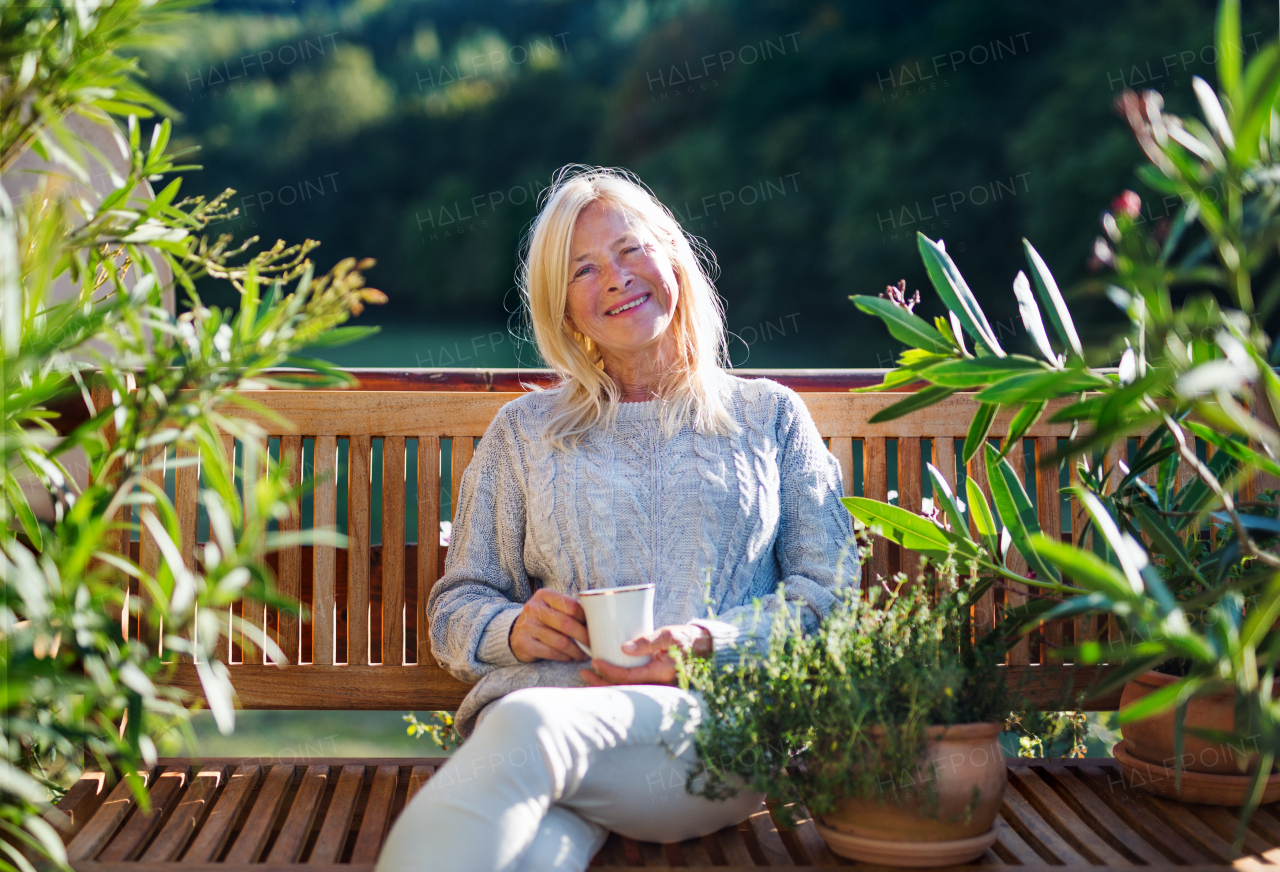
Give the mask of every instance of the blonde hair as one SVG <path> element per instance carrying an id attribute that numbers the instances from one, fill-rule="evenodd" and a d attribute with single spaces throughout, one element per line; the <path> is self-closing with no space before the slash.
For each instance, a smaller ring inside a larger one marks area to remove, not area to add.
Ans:
<path id="1" fill-rule="evenodd" d="M 660 418 L 664 432 L 670 437 L 687 421 L 704 434 L 726 434 L 737 429 L 722 396 L 727 349 L 722 304 L 711 279 L 716 267 L 713 254 L 699 240 L 685 233 L 671 213 L 637 177 L 625 170 L 571 165 L 561 168 L 545 193 L 545 201 L 526 238 L 517 279 L 541 357 L 563 379 L 545 438 L 555 447 L 572 450 L 591 429 L 614 424 L 622 392 L 604 371 L 601 352 L 589 338 L 571 328 L 566 318 L 572 232 L 581 210 L 596 202 L 620 209 L 630 222 L 651 232 L 669 258 L 677 280 L 678 296 L 672 323 L 678 358 L 656 393 L 663 403 Z"/>

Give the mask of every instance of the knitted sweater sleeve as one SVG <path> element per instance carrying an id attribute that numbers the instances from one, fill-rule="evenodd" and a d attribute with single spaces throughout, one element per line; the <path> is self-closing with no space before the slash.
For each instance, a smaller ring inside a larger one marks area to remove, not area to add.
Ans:
<path id="1" fill-rule="evenodd" d="M 729 608 L 713 618 L 693 620 L 694 624 L 705 627 L 712 635 L 717 666 L 737 663 L 743 654 L 766 652 L 770 635 L 779 620 L 799 622 L 804 632 L 812 632 L 828 614 L 840 587 L 858 584 L 860 568 L 851 517 L 841 501 L 843 486 L 839 463 L 826 448 L 803 401 L 793 392 L 781 386 L 777 420 L 779 516 L 774 552 L 780 571 L 779 590 L 751 602 Z"/>
<path id="2" fill-rule="evenodd" d="M 519 449 L 509 416 L 500 412 L 488 429 L 462 479 L 456 501 L 445 574 L 432 588 L 427 604 L 432 652 L 439 662 L 461 681 L 474 682 L 499 667 L 519 664 L 509 645 L 510 628 L 532 592 L 523 561 L 526 509 Z"/>

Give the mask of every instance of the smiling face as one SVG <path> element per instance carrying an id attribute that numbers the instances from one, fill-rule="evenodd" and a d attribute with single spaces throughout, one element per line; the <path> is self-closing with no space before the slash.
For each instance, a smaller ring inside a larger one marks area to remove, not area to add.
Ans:
<path id="1" fill-rule="evenodd" d="M 637 222 L 628 223 L 626 215 L 616 206 L 597 201 L 583 209 L 576 220 L 570 246 L 570 261 L 566 314 L 571 329 L 591 339 L 599 348 L 608 371 L 611 359 L 658 355 L 674 316 L 679 293 L 677 279 L 669 258 L 653 234 Z"/>

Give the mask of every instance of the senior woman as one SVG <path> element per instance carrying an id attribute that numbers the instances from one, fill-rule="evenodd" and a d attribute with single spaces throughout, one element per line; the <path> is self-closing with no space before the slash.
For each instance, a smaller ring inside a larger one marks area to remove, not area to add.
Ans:
<path id="1" fill-rule="evenodd" d="M 557 178 L 529 234 L 520 282 L 540 353 L 562 378 L 557 388 L 527 394 L 500 409 L 462 479 L 445 573 L 428 599 L 433 655 L 457 677 L 473 684 L 454 721 L 466 741 L 407 807 L 388 836 L 377 872 L 437 869 L 480 870 L 583 870 L 611 830 L 641 840 L 676 842 L 733 825 L 757 809 L 762 797 L 746 791 L 725 802 L 688 794 L 684 782 L 697 760 L 693 739 L 700 716 L 699 698 L 677 687 L 671 648 L 732 665 L 746 651 L 763 649 L 776 614 L 788 609 L 810 630 L 827 614 L 840 582 L 835 568 L 852 544 L 851 518 L 841 504 L 841 473 L 797 395 L 772 381 L 734 378 L 724 371 L 725 333 L 718 298 L 691 240 L 659 201 L 627 173 L 569 166 Z M 628 642 L 625 652 L 653 656 L 648 665 L 628 669 L 588 658 L 574 642 L 590 642 L 578 592 L 644 582 L 655 583 L 655 633 Z"/>

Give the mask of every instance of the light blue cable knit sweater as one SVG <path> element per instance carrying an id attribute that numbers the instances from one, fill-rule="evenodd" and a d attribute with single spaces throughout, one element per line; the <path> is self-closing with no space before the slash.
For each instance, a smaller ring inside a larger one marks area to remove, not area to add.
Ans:
<path id="1" fill-rule="evenodd" d="M 475 684 L 456 715 L 458 731 L 468 736 L 485 706 L 513 690 L 535 686 L 582 686 L 579 663 L 519 662 L 509 646 L 509 631 L 524 604 L 540 586 L 575 596 L 581 590 L 655 582 L 654 627 L 691 622 L 710 630 L 718 663 L 735 662 L 744 649 L 762 649 L 782 602 L 776 588 L 784 584 L 787 605 L 811 631 L 829 611 L 837 584 L 856 581 L 857 561 L 850 515 L 840 502 L 842 481 L 838 462 L 826 449 L 806 408 L 795 392 L 767 379 L 748 380 L 724 375 L 726 405 L 741 431 L 727 436 L 702 436 L 687 424 L 671 439 L 662 433 L 659 400 L 620 404 L 615 428 L 590 433 L 576 453 L 553 451 L 542 440 L 556 391 L 532 392 L 504 406 L 488 429 L 461 482 L 444 576 L 432 589 L 428 604 L 433 655 L 457 678 Z"/>

